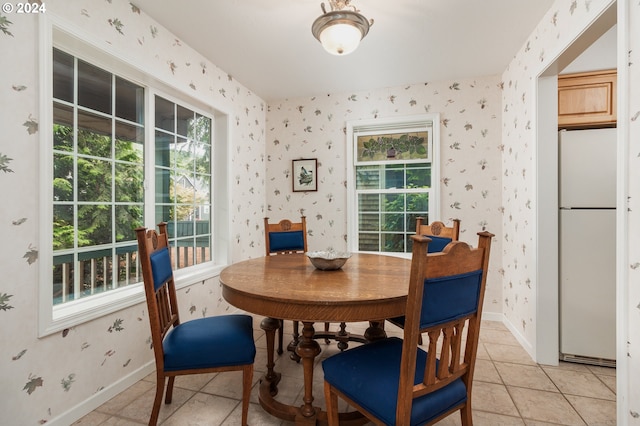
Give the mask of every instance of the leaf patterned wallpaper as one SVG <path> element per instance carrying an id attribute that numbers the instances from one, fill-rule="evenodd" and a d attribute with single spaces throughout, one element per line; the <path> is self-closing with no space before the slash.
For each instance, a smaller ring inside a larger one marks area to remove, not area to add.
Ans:
<path id="1" fill-rule="evenodd" d="M 488 76 L 464 80 L 433 82 L 359 92 L 330 94 L 308 98 L 284 100 L 270 104 L 267 114 L 267 130 L 266 141 L 267 165 L 266 172 L 267 214 L 272 222 L 286 218 L 299 218 L 302 213 L 307 217 L 308 242 L 309 250 L 345 250 L 347 246 L 347 191 L 346 187 L 347 149 L 353 149 L 346 137 L 346 123 L 353 120 L 401 117 L 434 112 L 440 113 L 440 126 L 441 216 L 432 220 L 441 220 L 449 225 L 455 217 L 461 220 L 461 239 L 477 245 L 477 232 L 487 230 L 495 234 L 485 304 L 485 314 L 495 313 L 500 318 L 502 296 L 499 279 L 501 218 L 501 93 L 499 76 Z M 301 158 L 318 158 L 318 192 L 292 192 L 292 160 Z"/>
<path id="2" fill-rule="evenodd" d="M 503 285 L 503 313 L 509 324 L 535 348 L 536 340 L 536 296 L 539 283 L 535 281 L 536 260 L 535 255 L 535 210 L 534 153 L 536 148 L 535 79 L 584 29 L 612 3 L 616 3 L 618 10 L 618 27 L 628 41 L 627 57 L 620 61 L 627 69 L 618 69 L 618 81 L 628 76 L 630 89 L 628 93 L 618 91 L 624 107 L 618 110 L 618 129 L 628 130 L 629 145 L 624 148 L 628 153 L 625 159 L 627 172 L 626 187 L 628 237 L 626 244 L 628 250 L 623 281 L 628 293 L 627 306 L 623 310 L 627 360 L 618 360 L 618 365 L 627 364 L 626 375 L 617 375 L 628 392 L 626 400 L 630 409 L 617 419 L 622 424 L 640 424 L 640 387 L 633 378 L 640 377 L 640 237 L 640 152 L 640 73 L 637 68 L 640 63 L 640 2 L 633 0 L 557 0 L 512 61 L 502 77 L 503 91 L 502 133 L 503 155 L 502 161 L 503 207 L 502 245 L 503 249 L 502 267 L 504 272 Z"/>
<path id="3" fill-rule="evenodd" d="M 39 339 L 37 335 L 37 307 L 39 256 L 39 211 L 48 207 L 39 205 L 39 148 L 42 133 L 39 105 L 38 17 L 34 15 L 0 14 L 0 51 L 10 54 L 11 66 L 3 67 L 0 89 L 0 120 L 3 130 L 0 140 L 0 183 L 4 204 L 0 212 L 0 229 L 5 243 L 0 246 L 0 270 L 5 278 L 0 284 L 0 317 L 5 325 L 0 340 L 0 368 L 2 387 L 0 402 L 1 424 L 34 425 L 58 420 L 58 424 L 68 424 L 67 412 L 87 400 L 100 398 L 101 392 L 136 374 L 153 359 L 146 305 L 141 304 Z M 240 83 L 206 60 L 126 0 L 53 0 L 46 2 L 47 17 L 65 23 L 91 42 L 123 58 L 134 58 L 139 68 L 153 71 L 155 77 L 227 113 L 233 137 L 230 148 L 232 160 L 231 170 L 237 171 L 232 202 L 234 208 L 232 234 L 235 238 L 231 249 L 234 260 L 263 254 L 263 247 L 251 247 L 248 241 L 261 241 L 262 230 L 247 224 L 262 224 L 264 201 L 265 102 Z M 235 310 L 222 300 L 217 279 L 213 278 L 180 290 L 181 313 L 183 320 Z"/>
<path id="4" fill-rule="evenodd" d="M 496 234 L 486 312 L 504 312 L 506 320 L 531 342 L 535 340 L 535 293 L 533 245 L 534 198 L 531 168 L 535 126 L 533 78 L 571 34 L 579 31 L 612 0 L 558 0 L 502 75 L 443 82 L 437 82 L 276 102 L 268 106 L 240 83 L 203 58 L 126 0 L 47 0 L 47 13 L 67 22 L 92 41 L 125 58 L 135 58 L 136 65 L 228 113 L 232 130 L 232 260 L 238 260 L 263 255 L 262 217 L 268 216 L 275 220 L 305 214 L 309 221 L 309 243 L 312 248 L 345 248 L 345 120 L 397 116 L 431 112 L 441 113 L 442 219 L 462 218 L 463 239 L 470 241 L 477 230 L 484 228 Z M 4 323 L 0 347 L 1 403 L 3 423 L 20 424 L 66 423 L 75 407 L 88 403 L 121 381 L 136 374 L 152 357 L 145 305 L 138 305 L 40 339 L 37 335 L 37 301 L 39 253 L 39 186 L 40 107 L 39 102 L 38 19 L 34 16 L 0 15 L 0 51 L 10 53 L 11 66 L 4 66 L 0 83 L 0 120 L 4 132 L 0 136 L 0 186 L 3 196 L 0 225 L 5 244 L 0 245 L 0 270 L 5 278 L 0 284 L 0 317 Z M 640 75 L 636 68 L 640 62 L 640 38 L 629 36 L 628 60 L 630 89 L 626 122 L 630 142 L 627 159 L 628 177 L 628 301 L 626 322 L 628 342 L 629 377 L 640 377 L 640 207 Z M 183 319 L 221 313 L 232 309 L 222 300 L 216 278 L 182 289 L 180 296 Z M 292 193 L 289 172 L 293 158 L 318 158 L 319 191 L 311 193 Z M 640 34 L 640 1 L 620 0 L 616 2 L 627 18 L 627 34 Z M 629 424 L 640 424 L 640 385 L 634 380 L 628 381 Z"/>
<path id="5" fill-rule="evenodd" d="M 535 345 L 536 336 L 535 321 L 536 316 L 535 247 L 535 211 L 534 152 L 536 148 L 535 135 L 535 91 L 534 82 L 536 77 L 563 48 L 570 44 L 577 31 L 581 29 L 607 5 L 609 1 L 572 1 L 557 1 L 509 66 L 504 75 L 502 137 L 504 148 L 502 171 L 503 179 L 503 201 L 505 212 L 503 219 L 503 245 L 505 254 L 503 258 L 504 280 L 504 302 L 503 311 L 505 316 L 528 341 Z"/>

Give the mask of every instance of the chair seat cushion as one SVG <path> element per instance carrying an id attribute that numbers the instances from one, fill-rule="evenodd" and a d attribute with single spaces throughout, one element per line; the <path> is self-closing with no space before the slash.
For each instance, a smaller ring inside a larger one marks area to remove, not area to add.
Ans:
<path id="1" fill-rule="evenodd" d="M 395 424 L 402 349 L 403 340 L 393 337 L 357 347 L 337 354 L 324 360 L 322 364 L 325 380 L 363 408 L 388 425 Z M 448 386 L 414 400 L 411 413 L 411 425 L 419 425 L 431 420 L 466 401 L 466 388 L 461 379 L 457 379 Z M 427 353 L 418 347 L 417 363 L 414 384 L 420 383 L 424 374 L 424 369 Z"/>
<path id="2" fill-rule="evenodd" d="M 253 335 L 252 317 L 245 315 L 225 315 L 196 319 L 185 322 L 172 329 L 166 336 L 163 342 L 164 354 L 164 371 L 172 371 L 253 364 L 256 351 Z"/>

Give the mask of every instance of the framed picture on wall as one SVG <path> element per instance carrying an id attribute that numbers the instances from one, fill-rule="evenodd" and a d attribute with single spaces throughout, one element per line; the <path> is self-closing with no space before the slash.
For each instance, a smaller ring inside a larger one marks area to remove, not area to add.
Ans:
<path id="1" fill-rule="evenodd" d="M 296 160 L 292 160 L 292 168 L 293 192 L 317 191 L 317 159 L 300 159 Z"/>

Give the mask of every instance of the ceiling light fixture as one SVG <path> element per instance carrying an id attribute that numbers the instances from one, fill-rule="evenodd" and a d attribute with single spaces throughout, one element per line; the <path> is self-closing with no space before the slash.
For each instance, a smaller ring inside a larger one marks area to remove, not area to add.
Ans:
<path id="1" fill-rule="evenodd" d="M 315 38 L 319 40 L 326 51 L 332 54 L 339 56 L 349 54 L 357 48 L 360 42 L 367 34 L 371 25 L 373 25 L 373 19 L 367 20 L 356 7 L 350 4 L 350 0 L 330 0 L 331 11 L 327 12 L 325 8 L 325 4 L 321 2 L 321 7 L 323 14 L 315 20 L 312 26 L 312 32 Z"/>

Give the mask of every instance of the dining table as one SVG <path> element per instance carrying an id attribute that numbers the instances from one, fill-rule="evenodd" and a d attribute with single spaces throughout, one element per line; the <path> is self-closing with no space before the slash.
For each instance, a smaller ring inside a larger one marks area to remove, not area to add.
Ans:
<path id="1" fill-rule="evenodd" d="M 268 413 L 281 419 L 294 422 L 298 425 L 323 425 L 327 423 L 326 412 L 313 404 L 313 390 L 314 362 L 321 350 L 317 338 L 334 338 L 344 343 L 351 340 L 366 342 L 386 337 L 383 325 L 386 319 L 404 315 L 411 265 L 411 259 L 396 256 L 367 253 L 354 253 L 339 270 L 321 270 L 314 267 L 304 253 L 298 253 L 255 258 L 234 263 L 224 268 L 219 277 L 224 299 L 230 304 L 244 311 L 264 317 L 260 325 L 265 333 L 267 345 L 267 371 L 261 379 L 259 390 L 259 402 Z M 302 333 L 295 349 L 303 368 L 304 397 L 302 405 L 289 405 L 277 400 L 278 385 L 282 375 L 274 370 L 275 334 L 283 320 L 299 321 L 303 324 Z M 335 334 L 320 331 L 316 332 L 313 324 L 317 322 L 368 322 L 369 326 L 363 336 L 357 336 L 341 331 Z M 358 412 L 340 412 L 340 424 L 363 424 L 368 421 Z"/>

